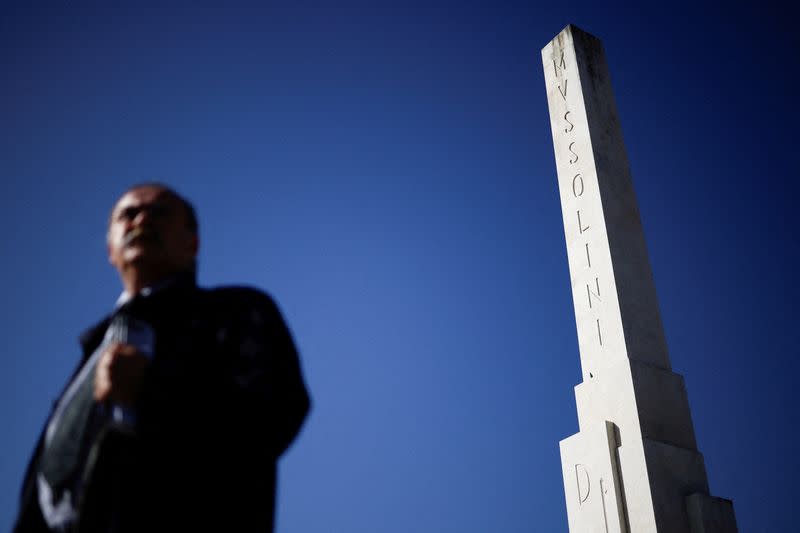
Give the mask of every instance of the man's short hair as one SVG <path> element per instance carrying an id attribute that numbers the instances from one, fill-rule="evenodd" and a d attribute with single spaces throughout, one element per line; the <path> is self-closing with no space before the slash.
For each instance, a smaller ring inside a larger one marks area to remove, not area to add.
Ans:
<path id="1" fill-rule="evenodd" d="M 181 195 L 174 189 L 160 182 L 143 182 L 134 185 L 125 190 L 119 197 L 120 199 L 126 194 L 137 189 L 148 188 L 156 188 L 161 190 L 182 205 L 184 211 L 188 229 L 194 234 L 197 235 L 199 231 L 199 225 L 198 220 L 194 206 L 186 198 Z M 109 228 L 111 221 L 111 216 L 113 216 L 113 210 L 116 206 L 115 202 L 109 221 Z"/>

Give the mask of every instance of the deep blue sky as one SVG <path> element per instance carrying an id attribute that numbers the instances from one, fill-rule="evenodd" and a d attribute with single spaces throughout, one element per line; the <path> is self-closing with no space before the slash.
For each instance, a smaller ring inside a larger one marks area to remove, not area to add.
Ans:
<path id="1" fill-rule="evenodd" d="M 22 473 L 50 405 L 78 358 L 76 335 L 112 307 L 120 286 L 105 257 L 104 227 L 108 211 L 119 194 L 131 183 L 155 179 L 171 183 L 196 203 L 201 220 L 201 283 L 249 283 L 275 295 L 296 337 L 314 403 L 314 413 L 280 466 L 279 533 L 498 533 L 567 531 L 557 441 L 578 431 L 573 388 L 581 377 L 540 49 L 569 22 L 599 36 L 605 44 L 653 267 L 674 370 L 685 377 L 700 449 L 704 453 L 712 494 L 733 499 L 741 531 L 791 531 L 797 524 L 793 509 L 798 471 L 794 385 L 799 377 L 796 213 L 797 29 L 772 2 L 712 9 L 701 2 L 646 8 L 596 2 L 401 4 L 290 3 L 258 7 L 215 7 L 198 2 L 172 3 L 173 7 L 106 7 L 47 1 L 0 5 L 0 223 L 6 230 L 0 275 L 4 282 L 0 321 L 4 346 L 0 370 L 0 531 L 10 528 Z"/>

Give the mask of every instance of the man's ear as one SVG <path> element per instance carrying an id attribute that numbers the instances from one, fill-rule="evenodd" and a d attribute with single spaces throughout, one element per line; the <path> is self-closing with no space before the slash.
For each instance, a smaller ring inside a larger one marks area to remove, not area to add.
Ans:
<path id="1" fill-rule="evenodd" d="M 197 259 L 199 248 L 199 239 L 197 234 L 192 234 L 184 243 L 185 248 L 181 251 L 186 253 L 183 257 L 185 261 L 191 260 L 195 264 Z"/>

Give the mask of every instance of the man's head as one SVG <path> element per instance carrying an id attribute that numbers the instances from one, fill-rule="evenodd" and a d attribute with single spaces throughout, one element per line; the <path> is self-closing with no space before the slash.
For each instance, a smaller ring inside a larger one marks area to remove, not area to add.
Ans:
<path id="1" fill-rule="evenodd" d="M 194 268 L 199 245 L 197 220 L 193 206 L 168 186 L 156 183 L 148 183 L 134 186 L 124 193 L 115 205 L 110 216 L 107 239 L 109 261 L 119 272 L 127 291 L 135 292 L 174 274 Z"/>

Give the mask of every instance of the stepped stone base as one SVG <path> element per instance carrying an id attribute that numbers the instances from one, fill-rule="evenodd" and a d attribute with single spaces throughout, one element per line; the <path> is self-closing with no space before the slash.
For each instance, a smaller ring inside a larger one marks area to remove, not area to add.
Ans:
<path id="1" fill-rule="evenodd" d="M 700 493 L 695 493 L 686 497 L 686 505 L 689 516 L 691 533 L 736 533 L 738 532 L 732 500 L 719 498 Z"/>

